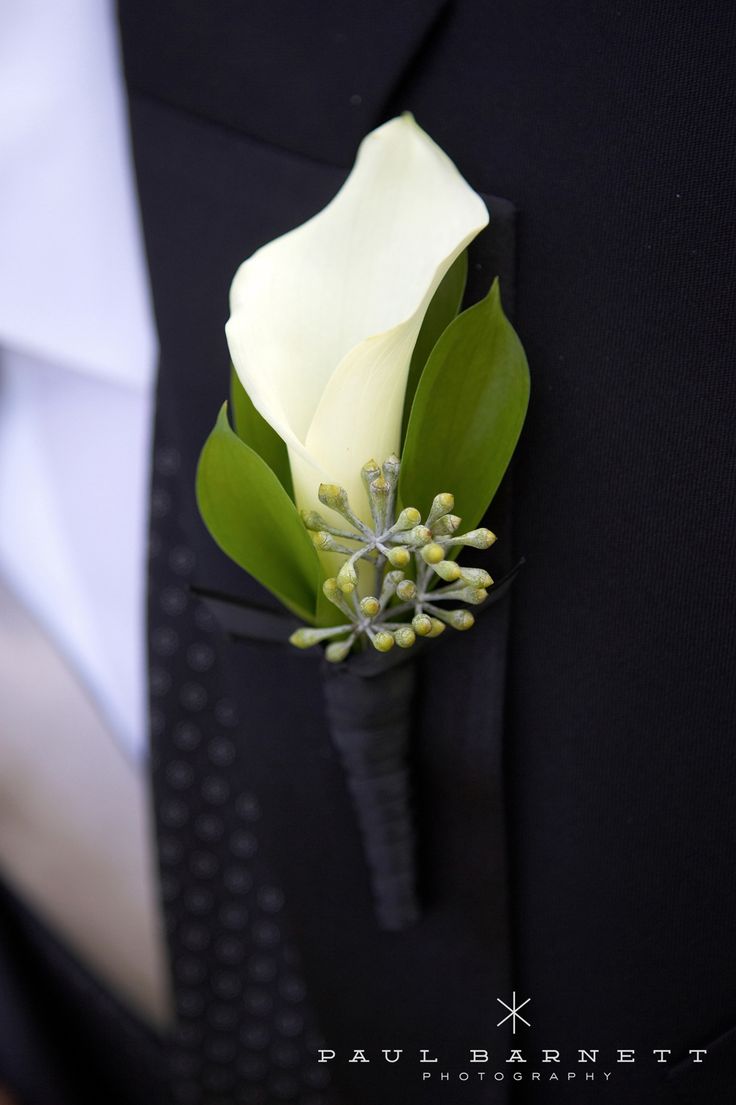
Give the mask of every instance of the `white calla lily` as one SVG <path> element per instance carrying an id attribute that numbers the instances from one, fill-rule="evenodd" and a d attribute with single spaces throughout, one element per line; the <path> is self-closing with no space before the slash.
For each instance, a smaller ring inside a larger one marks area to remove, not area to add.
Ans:
<path id="1" fill-rule="evenodd" d="M 373 456 L 379 461 L 399 450 L 403 401 L 411 356 L 429 301 L 454 260 L 488 222 L 488 209 L 444 153 L 407 113 L 374 130 L 361 144 L 354 168 L 338 194 L 317 216 L 259 250 L 238 269 L 231 288 L 231 314 L 226 330 L 232 360 L 241 381 L 256 408 L 287 444 L 298 507 L 318 509 L 317 488 L 322 480 L 345 487 L 357 511 L 368 518 L 368 503 L 359 477 L 362 464 Z"/>

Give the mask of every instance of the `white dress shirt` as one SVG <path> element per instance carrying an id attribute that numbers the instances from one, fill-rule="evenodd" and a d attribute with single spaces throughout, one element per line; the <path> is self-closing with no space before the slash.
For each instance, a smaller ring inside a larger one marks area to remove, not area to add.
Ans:
<path id="1" fill-rule="evenodd" d="M 143 1016 L 158 1024 L 166 1022 L 170 1009 L 165 952 L 155 884 L 147 773 L 138 769 L 146 750 L 145 563 L 149 453 L 156 351 L 128 136 L 113 0 L 4 0 L 0 6 L 0 874 L 99 978 Z"/>
<path id="2" fill-rule="evenodd" d="M 149 445 L 156 347 L 135 194 L 113 3 L 109 0 L 3 0 L 0 19 L 0 571 L 76 670 L 124 749 L 139 759 L 145 748 L 145 552 Z"/>

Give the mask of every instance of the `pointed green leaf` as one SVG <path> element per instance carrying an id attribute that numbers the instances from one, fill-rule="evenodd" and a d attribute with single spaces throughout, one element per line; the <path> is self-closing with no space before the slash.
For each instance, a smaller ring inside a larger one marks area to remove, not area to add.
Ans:
<path id="1" fill-rule="evenodd" d="M 322 572 L 317 553 L 293 503 L 268 465 L 230 429 L 225 403 L 220 411 L 216 424 L 205 444 L 198 465 L 196 489 L 199 510 L 211 535 L 227 555 L 274 594 L 284 605 L 306 621 L 314 622 L 318 592 L 321 588 Z"/>
<path id="2" fill-rule="evenodd" d="M 467 280 L 468 264 L 467 250 L 464 250 L 449 269 L 431 300 L 420 330 L 411 360 L 405 395 L 402 425 L 402 443 L 405 437 L 415 393 L 423 370 L 434 347 L 441 335 L 459 311 Z"/>
<path id="3" fill-rule="evenodd" d="M 529 373 L 525 354 L 518 337 L 503 313 L 497 279 L 484 299 L 459 315 L 446 329 L 433 350 L 417 388 L 402 455 L 400 494 L 402 504 L 416 506 L 425 515 L 435 494 L 448 490 L 455 495 L 455 513 L 462 517 L 464 531 L 477 526 L 495 493 L 511 458 L 525 418 L 529 393 Z"/>
<path id="4" fill-rule="evenodd" d="M 292 480 L 286 445 L 281 438 L 254 406 L 243 386 L 235 370 L 231 368 L 230 390 L 232 415 L 236 431 L 241 440 L 258 454 L 275 474 L 290 497 L 294 498 Z"/>

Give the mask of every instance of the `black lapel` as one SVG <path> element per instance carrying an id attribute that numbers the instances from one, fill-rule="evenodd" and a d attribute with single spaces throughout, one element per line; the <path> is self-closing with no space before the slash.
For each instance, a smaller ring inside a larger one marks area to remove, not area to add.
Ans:
<path id="1" fill-rule="evenodd" d="M 337 165 L 349 166 L 360 138 L 380 121 L 387 103 L 402 81 L 416 53 L 446 7 L 447 0 L 322 0 L 318 3 L 302 3 L 291 0 L 250 0 L 244 3 L 196 0 L 125 0 L 119 5 L 129 85 L 136 91 L 267 142 Z"/>

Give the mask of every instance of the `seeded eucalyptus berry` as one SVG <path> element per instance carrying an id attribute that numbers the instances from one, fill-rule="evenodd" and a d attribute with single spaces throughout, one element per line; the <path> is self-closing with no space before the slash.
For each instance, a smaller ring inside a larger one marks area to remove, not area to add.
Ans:
<path id="1" fill-rule="evenodd" d="M 388 652 L 395 645 L 403 649 L 411 648 L 418 638 L 439 636 L 448 626 L 463 632 L 474 625 L 474 617 L 466 608 L 446 609 L 445 603 L 464 602 L 475 606 L 485 601 L 493 581 L 484 569 L 460 567 L 453 556 L 453 550 L 466 545 L 486 550 L 496 539 L 489 529 L 476 529 L 465 534 L 457 534 L 462 519 L 452 513 L 456 502 L 450 492 L 437 493 L 425 521 L 416 507 L 406 506 L 396 514 L 400 461 L 394 454 L 380 465 L 371 458 L 361 469 L 361 479 L 369 500 L 372 528 L 364 523 L 352 508 L 346 490 L 334 484 L 321 484 L 318 494 L 321 503 L 341 517 L 338 525 L 316 511 L 302 512 L 301 517 L 319 551 L 344 558 L 334 574 L 322 585 L 325 596 L 345 617 L 345 623 L 325 629 L 297 629 L 290 641 L 301 649 L 329 641 L 325 654 L 332 663 L 344 660 L 355 646 L 367 642 L 380 652 Z"/>

